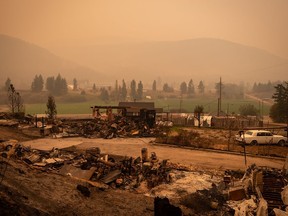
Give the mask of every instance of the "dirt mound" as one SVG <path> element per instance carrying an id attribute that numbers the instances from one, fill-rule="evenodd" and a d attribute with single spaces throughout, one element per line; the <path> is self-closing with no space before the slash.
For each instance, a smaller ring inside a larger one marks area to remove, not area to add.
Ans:
<path id="1" fill-rule="evenodd" d="M 6 170 L 5 174 L 0 177 L 0 209 L 1 215 L 88 215 L 153 215 L 153 198 L 142 196 L 144 195 L 129 192 L 129 191 L 109 189 L 104 191 L 82 183 L 69 177 L 51 173 L 47 173 L 36 169 L 32 169 L 27 165 L 10 160 L 0 164 L 0 171 Z M 78 184 L 82 184 L 89 189 L 91 193 L 89 198 L 76 189 Z"/>

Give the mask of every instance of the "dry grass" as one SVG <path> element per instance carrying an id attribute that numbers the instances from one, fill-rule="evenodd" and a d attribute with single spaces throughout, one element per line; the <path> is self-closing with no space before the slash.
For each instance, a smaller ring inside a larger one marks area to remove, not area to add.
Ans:
<path id="1" fill-rule="evenodd" d="M 240 153 L 244 153 L 244 148 L 236 142 L 234 142 L 234 136 L 236 133 L 236 131 L 231 131 L 218 129 L 200 128 L 184 128 L 175 130 L 166 136 L 156 138 L 156 143 L 161 143 L 180 146 L 185 146 L 197 148 L 210 149 L 235 152 Z M 274 144 L 275 145 L 262 145 L 254 146 L 246 145 L 245 147 L 246 153 L 256 155 L 267 156 L 286 157 L 288 154 L 288 146 L 286 147 L 279 146 Z"/>

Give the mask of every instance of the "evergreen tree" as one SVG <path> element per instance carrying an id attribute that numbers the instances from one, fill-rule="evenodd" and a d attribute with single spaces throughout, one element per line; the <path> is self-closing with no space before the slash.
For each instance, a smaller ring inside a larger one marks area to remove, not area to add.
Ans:
<path id="1" fill-rule="evenodd" d="M 115 81 L 115 85 L 114 94 L 115 100 L 119 100 L 119 91 L 118 80 Z"/>
<path id="2" fill-rule="evenodd" d="M 38 87 L 39 91 L 42 91 L 44 87 L 44 80 L 41 74 L 38 76 Z"/>
<path id="3" fill-rule="evenodd" d="M 194 86 L 193 81 L 191 78 L 188 84 L 187 91 L 189 97 L 190 97 L 195 94 L 195 90 Z"/>
<path id="4" fill-rule="evenodd" d="M 48 119 L 53 121 L 56 117 L 57 113 L 56 105 L 54 97 L 51 94 L 49 97 L 48 95 L 48 100 L 46 105 L 47 107 L 47 111 L 45 112 L 48 118 Z"/>
<path id="5" fill-rule="evenodd" d="M 34 79 L 31 85 L 31 88 L 32 92 L 38 92 L 37 85 L 38 85 L 37 81 L 38 83 L 38 75 L 35 75 Z"/>
<path id="6" fill-rule="evenodd" d="M 257 82 L 254 82 L 252 90 L 253 92 L 257 92 L 258 86 L 256 83 Z"/>
<path id="7" fill-rule="evenodd" d="M 42 75 L 35 75 L 34 79 L 31 85 L 31 88 L 32 92 L 41 92 L 43 89 L 44 83 Z"/>
<path id="8" fill-rule="evenodd" d="M 155 91 L 157 90 L 156 81 L 155 79 L 153 82 L 152 89 L 152 91 L 156 92 Z"/>
<path id="9" fill-rule="evenodd" d="M 268 83 L 254 83 L 252 90 L 252 91 L 256 93 L 263 92 L 273 92 L 274 90 L 274 86 L 275 84 L 279 84 L 278 82 L 274 82 L 274 84 L 271 83 L 271 81 L 266 82 Z"/>
<path id="10" fill-rule="evenodd" d="M 126 84 L 123 78 L 122 83 L 121 91 L 121 95 L 120 99 L 124 101 L 126 100 L 127 94 L 127 89 Z"/>
<path id="11" fill-rule="evenodd" d="M 132 100 L 135 100 L 137 98 L 136 87 L 136 82 L 134 79 L 131 81 L 130 88 L 130 95 Z"/>
<path id="12" fill-rule="evenodd" d="M 198 90 L 200 94 L 204 94 L 205 91 L 205 87 L 203 82 L 202 79 L 199 83 L 198 88 Z"/>
<path id="13" fill-rule="evenodd" d="M 121 102 L 122 98 L 122 88 L 120 84 L 118 87 L 118 94 L 119 98 L 118 98 Z"/>
<path id="14" fill-rule="evenodd" d="M 100 96 L 101 100 L 106 102 L 109 101 L 109 93 L 107 89 L 103 88 L 101 88 L 101 91 Z"/>
<path id="15" fill-rule="evenodd" d="M 63 95 L 67 94 L 68 90 L 68 87 L 67 82 L 65 78 L 62 78 L 61 81 L 61 89 L 60 94 Z"/>
<path id="16" fill-rule="evenodd" d="M 77 91 L 78 89 L 78 83 L 75 77 L 73 80 L 73 91 Z"/>
<path id="17" fill-rule="evenodd" d="M 53 93 L 55 84 L 55 80 L 54 76 L 52 77 L 47 77 L 46 82 L 46 90 L 50 92 L 51 93 Z"/>
<path id="18" fill-rule="evenodd" d="M 137 94 L 137 98 L 138 100 L 142 100 L 143 96 L 143 85 L 141 81 L 138 83 Z"/>
<path id="19" fill-rule="evenodd" d="M 186 82 L 182 82 L 180 86 L 180 90 L 181 94 L 186 94 L 187 92 L 187 86 Z"/>
<path id="20" fill-rule="evenodd" d="M 163 86 L 163 91 L 166 92 L 174 92 L 174 91 L 173 87 L 170 87 L 166 82 Z"/>
<path id="21" fill-rule="evenodd" d="M 165 92 L 169 92 L 169 87 L 168 83 L 165 83 L 163 86 L 163 91 Z"/>
<path id="22" fill-rule="evenodd" d="M 273 95 L 272 98 L 274 99 L 274 103 L 270 110 L 270 117 L 276 122 L 282 123 L 287 122 L 288 122 L 288 82 L 284 82 L 283 84 L 279 84 L 275 86 L 276 91 Z"/>
<path id="23" fill-rule="evenodd" d="M 55 84 L 54 86 L 53 93 L 56 95 L 61 95 L 62 93 L 62 87 L 63 83 L 62 82 L 62 78 L 60 74 L 59 73 L 55 80 Z"/>
<path id="24" fill-rule="evenodd" d="M 61 76 L 59 73 L 57 77 L 56 78 L 56 79 L 53 77 L 48 77 L 46 81 L 46 89 L 51 93 L 54 95 L 63 95 L 67 93 L 68 92 L 68 88 L 66 79 L 61 77 Z"/>
<path id="25" fill-rule="evenodd" d="M 96 93 L 97 89 L 96 88 L 96 84 L 94 82 L 92 89 L 93 93 Z"/>

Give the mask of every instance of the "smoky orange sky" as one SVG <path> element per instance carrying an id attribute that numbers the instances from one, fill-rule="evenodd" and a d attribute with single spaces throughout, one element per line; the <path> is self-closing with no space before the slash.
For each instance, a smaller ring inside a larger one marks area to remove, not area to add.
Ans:
<path id="1" fill-rule="evenodd" d="M 177 40 L 190 39 L 202 37 L 218 38 L 261 48 L 280 56 L 288 58 L 288 0 L 0 0 L 0 33 L 20 38 L 47 48 L 71 46 L 83 46 L 106 43 L 116 43 L 121 42 Z"/>

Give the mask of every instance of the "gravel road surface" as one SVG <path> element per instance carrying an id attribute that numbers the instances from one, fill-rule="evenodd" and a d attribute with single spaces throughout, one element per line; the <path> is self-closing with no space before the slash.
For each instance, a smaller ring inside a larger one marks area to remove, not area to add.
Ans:
<path id="1" fill-rule="evenodd" d="M 25 145 L 36 149 L 45 150 L 51 150 L 53 147 L 62 148 L 68 147 L 73 145 L 80 149 L 85 149 L 91 147 L 99 147 L 102 153 L 136 157 L 141 156 L 141 148 L 147 148 L 149 153 L 155 152 L 160 160 L 167 159 L 174 163 L 179 163 L 185 165 L 189 165 L 223 170 L 228 169 L 238 169 L 245 170 L 244 155 L 239 155 L 222 153 L 209 151 L 196 150 L 153 144 L 154 138 L 127 138 L 105 139 L 89 139 L 76 137 L 78 138 L 71 138 L 57 139 L 47 138 L 21 142 Z M 284 164 L 284 159 L 272 159 L 253 157 L 247 156 L 247 163 L 248 166 L 254 163 L 258 166 L 266 166 L 281 169 Z"/>

